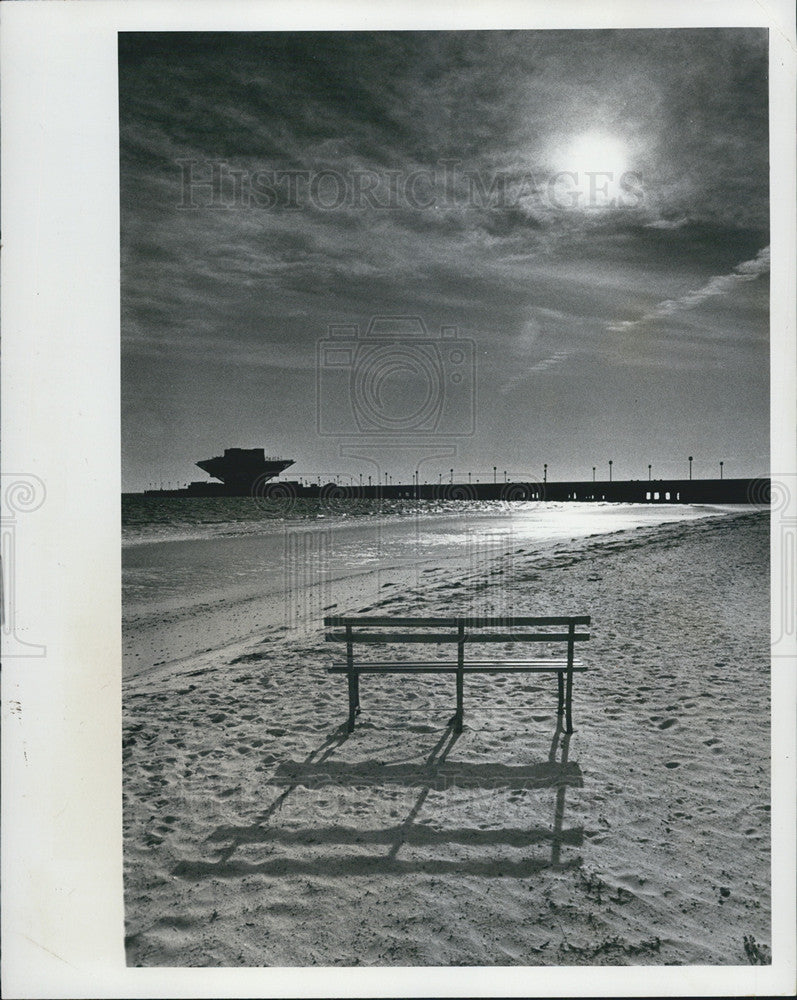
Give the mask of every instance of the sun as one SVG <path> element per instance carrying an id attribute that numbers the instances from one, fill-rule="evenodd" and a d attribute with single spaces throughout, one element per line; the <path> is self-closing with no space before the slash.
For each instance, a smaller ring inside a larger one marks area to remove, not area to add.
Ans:
<path id="1" fill-rule="evenodd" d="M 629 169 L 628 154 L 624 143 L 617 137 L 597 132 L 590 132 L 575 137 L 565 149 L 563 159 L 568 164 L 561 168 L 579 174 L 579 181 L 588 174 L 610 175 L 613 181 L 618 182 L 621 176 Z"/>
<path id="2" fill-rule="evenodd" d="M 554 172 L 550 188 L 553 203 L 560 207 L 588 209 L 607 209 L 623 204 L 626 188 L 624 179 L 631 169 L 630 156 L 625 143 L 618 136 L 598 131 L 590 131 L 567 138 L 557 146 L 553 159 Z"/>

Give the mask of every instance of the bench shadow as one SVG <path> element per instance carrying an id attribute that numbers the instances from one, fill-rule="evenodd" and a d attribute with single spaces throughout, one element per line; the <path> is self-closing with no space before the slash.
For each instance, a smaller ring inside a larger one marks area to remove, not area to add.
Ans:
<path id="1" fill-rule="evenodd" d="M 502 764 L 454 762 L 446 760 L 461 735 L 447 729 L 421 765 L 376 765 L 372 763 L 346 763 L 328 759 L 349 736 L 344 723 L 302 761 L 282 764 L 269 782 L 286 787 L 252 823 L 246 826 L 220 825 L 207 839 L 208 844 L 218 844 L 214 860 L 183 860 L 176 865 L 171 874 L 190 880 L 209 877 L 234 878 L 254 874 L 281 876 L 294 874 L 349 877 L 355 874 L 408 874 L 413 873 L 524 877 L 546 868 L 565 868 L 580 865 L 580 856 L 562 862 L 561 849 L 582 846 L 584 827 L 564 828 L 567 787 L 583 787 L 582 771 L 577 763 L 569 761 L 570 736 L 557 721 L 547 760 L 516 766 Z M 403 821 L 384 828 L 364 828 L 336 825 L 290 829 L 269 825 L 269 820 L 297 789 L 341 786 L 382 788 L 390 784 L 420 788 L 417 798 Z M 416 821 L 431 791 L 455 789 L 555 789 L 553 825 L 491 829 L 464 827 L 437 829 Z M 398 856 L 404 846 L 439 846 L 454 844 L 488 848 L 499 844 L 519 849 L 549 842 L 550 855 L 512 861 L 503 858 L 406 860 Z M 278 856 L 255 862 L 232 857 L 240 847 L 254 844 L 317 849 L 326 845 L 357 847 L 360 852 L 298 858 Z M 385 848 L 383 853 L 361 853 L 367 845 Z"/>

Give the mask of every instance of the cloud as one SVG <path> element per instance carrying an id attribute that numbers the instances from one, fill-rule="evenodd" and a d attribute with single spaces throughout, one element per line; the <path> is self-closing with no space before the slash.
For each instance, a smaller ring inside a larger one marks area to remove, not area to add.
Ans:
<path id="1" fill-rule="evenodd" d="M 673 230 L 678 229 L 689 223 L 690 219 L 686 216 L 674 220 L 662 219 L 658 219 L 645 224 L 645 228 L 663 230 Z"/>
<path id="2" fill-rule="evenodd" d="M 611 324 L 606 328 L 611 332 L 626 332 L 649 322 L 669 317 L 697 307 L 708 299 L 729 294 L 740 285 L 752 281 L 769 272 L 770 264 L 770 248 L 768 246 L 759 251 L 755 258 L 741 263 L 735 267 L 731 273 L 713 277 L 703 286 L 676 299 L 662 301 L 651 310 L 636 320 L 621 321 Z"/>
<path id="3" fill-rule="evenodd" d="M 510 376 L 499 386 L 499 392 L 506 395 L 533 374 L 543 373 L 557 367 L 577 353 L 576 349 L 565 341 L 572 339 L 573 331 L 582 325 L 578 318 L 552 309 L 536 308 L 516 336 L 509 341 L 507 355 L 512 370 Z"/>

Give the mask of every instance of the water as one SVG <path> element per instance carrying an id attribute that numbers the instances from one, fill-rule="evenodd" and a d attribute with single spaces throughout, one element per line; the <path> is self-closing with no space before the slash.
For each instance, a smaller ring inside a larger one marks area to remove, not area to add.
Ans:
<path id="1" fill-rule="evenodd" d="M 162 498 L 154 496 L 122 495 L 122 541 L 124 546 L 172 540 L 191 540 L 275 533 L 291 525 L 323 520 L 344 521 L 350 518 L 400 518 L 410 516 L 460 515 L 469 511 L 482 512 L 508 506 L 504 501 L 450 501 L 420 502 L 407 500 L 378 500 L 327 498 L 319 499 L 231 497 L 207 498 Z"/>
<path id="2" fill-rule="evenodd" d="M 189 498 L 125 495 L 122 499 L 122 543 L 125 547 L 158 542 L 229 538 L 240 536 L 272 535 L 296 528 L 309 529 L 314 521 L 341 528 L 347 522 L 375 519 L 384 525 L 411 517 L 415 521 L 450 519 L 466 524 L 487 518 L 498 524 L 509 522 L 525 526 L 524 535 L 532 534 L 541 537 L 577 537 L 603 531 L 623 530 L 643 524 L 688 519 L 722 508 L 704 506 L 601 503 L 564 503 L 512 502 L 497 500 L 460 500 L 442 501 L 339 499 L 267 499 L 247 497 Z"/>
<path id="3" fill-rule="evenodd" d="M 389 501 L 293 500 L 289 509 L 262 505 L 250 498 L 190 498 L 125 497 L 123 501 L 123 597 L 125 613 L 164 610 L 253 597 L 335 579 L 400 568 L 439 566 L 452 556 L 466 554 L 484 560 L 518 544 L 533 549 L 564 540 L 719 513 L 719 508 L 674 505 L 460 501 L 428 503 L 406 500 Z"/>
<path id="4" fill-rule="evenodd" d="M 145 670 L 152 665 L 241 641 L 271 626 L 315 630 L 331 606 L 343 614 L 368 608 L 390 596 L 416 593 L 421 604 L 430 580 L 457 580 L 474 574 L 488 578 L 491 563 L 506 553 L 519 553 L 517 559 L 529 558 L 579 538 L 723 513 L 723 508 L 673 505 L 462 501 L 439 502 L 294 500 L 289 510 L 263 506 L 250 498 L 165 498 L 136 496 L 123 498 L 122 596 L 125 670 Z"/>

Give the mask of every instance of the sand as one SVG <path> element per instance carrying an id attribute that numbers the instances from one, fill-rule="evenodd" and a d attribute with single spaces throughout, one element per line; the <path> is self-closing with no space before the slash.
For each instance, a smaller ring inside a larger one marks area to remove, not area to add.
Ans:
<path id="1" fill-rule="evenodd" d="M 201 637 L 187 654 L 172 631 L 143 628 L 139 660 L 150 667 L 129 670 L 124 692 L 124 837 L 128 964 L 148 966 L 306 966 L 743 964 L 770 960 L 768 513 L 742 510 L 723 516 L 489 552 L 392 577 L 375 601 L 358 603 L 369 590 L 362 575 L 331 589 L 335 612 L 382 611 L 399 614 L 590 613 L 593 637 L 582 654 L 590 669 L 575 678 L 573 737 L 557 732 L 554 677 L 474 677 L 466 679 L 464 732 L 457 738 L 445 727 L 455 704 L 453 677 L 365 677 L 361 682 L 363 711 L 354 734 L 346 736 L 346 678 L 325 672 L 336 651 L 324 642 L 317 614 L 258 625 L 259 604 L 241 602 L 235 642 L 205 648 L 201 604 L 185 620 Z M 129 633 L 128 663 L 135 663 L 135 637 Z"/>

